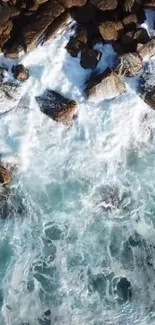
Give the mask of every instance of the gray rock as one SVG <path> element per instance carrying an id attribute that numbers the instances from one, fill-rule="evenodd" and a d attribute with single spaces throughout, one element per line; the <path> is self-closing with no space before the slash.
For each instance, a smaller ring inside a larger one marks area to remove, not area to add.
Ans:
<path id="1" fill-rule="evenodd" d="M 137 53 L 126 53 L 128 54 L 121 55 L 118 59 L 118 61 L 115 70 L 119 75 L 127 76 L 128 77 L 132 77 L 136 76 L 142 71 L 143 65 L 141 58 L 139 57 Z"/>

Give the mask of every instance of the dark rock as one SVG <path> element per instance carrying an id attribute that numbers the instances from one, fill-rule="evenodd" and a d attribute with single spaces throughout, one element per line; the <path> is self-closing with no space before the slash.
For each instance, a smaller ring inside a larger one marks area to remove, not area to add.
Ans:
<path id="1" fill-rule="evenodd" d="M 118 60 L 117 67 L 116 65 L 115 71 L 120 75 L 122 75 L 128 77 L 132 77 L 136 76 L 142 71 L 143 65 L 141 58 L 139 57 L 137 53 L 130 53 L 122 55 L 121 55 Z"/>
<path id="2" fill-rule="evenodd" d="M 94 17 L 96 12 L 96 8 L 90 4 L 88 2 L 87 4 L 81 7 L 75 7 L 71 10 L 71 14 L 74 20 L 75 20 L 80 24 L 85 24 L 91 21 Z"/>
<path id="3" fill-rule="evenodd" d="M 124 17 L 122 21 L 126 32 L 129 31 L 137 29 L 136 28 L 136 24 L 137 26 L 138 19 L 137 15 L 133 14 L 131 14 L 127 16 L 125 17 Z"/>
<path id="4" fill-rule="evenodd" d="M 6 3 L 2 3 L 4 4 L 0 5 L 0 24 L 2 24 L 8 21 L 10 17 L 11 14 L 11 10 L 8 4 Z"/>
<path id="5" fill-rule="evenodd" d="M 121 43 L 124 45 L 131 45 L 135 46 L 136 44 L 136 47 L 138 43 L 144 44 L 148 42 L 150 39 L 148 34 L 146 30 L 146 29 L 143 28 L 139 28 L 134 31 L 131 31 L 127 33 L 121 37 Z"/>
<path id="6" fill-rule="evenodd" d="M 140 95 L 147 104 L 153 109 L 155 109 L 155 78 L 154 80 L 155 67 L 153 62 L 149 62 L 151 63 L 147 63 L 144 67 L 144 71 L 142 75 L 141 76 L 139 84 L 139 91 Z"/>
<path id="7" fill-rule="evenodd" d="M 66 49 L 71 56 L 73 57 L 77 57 L 79 52 L 85 47 L 85 43 L 78 39 L 78 37 L 74 36 L 76 37 L 71 37 L 67 45 L 66 44 Z"/>
<path id="8" fill-rule="evenodd" d="M 104 11 L 109 10 L 113 10 L 117 8 L 118 4 L 118 0 L 90 0 L 90 3 L 97 7 L 99 9 Z"/>
<path id="9" fill-rule="evenodd" d="M 123 25 L 121 21 L 107 21 L 107 22 L 100 24 L 99 29 L 101 35 L 104 41 L 108 41 L 108 42 L 112 41 L 116 41 L 119 40 L 122 34 L 124 29 Z"/>
<path id="10" fill-rule="evenodd" d="M 46 310 L 44 313 L 45 316 L 49 317 L 51 315 L 51 311 L 50 310 Z"/>
<path id="11" fill-rule="evenodd" d="M 141 7 L 142 3 L 142 0 L 125 0 L 123 1 L 122 2 L 122 9 L 125 11 L 123 12 L 137 13 Z"/>
<path id="12" fill-rule="evenodd" d="M 28 79 L 29 77 L 29 73 L 28 69 L 27 69 L 21 64 L 17 65 L 12 67 L 12 72 L 14 76 L 14 78 L 20 81 L 24 81 Z"/>
<path id="13" fill-rule="evenodd" d="M 75 6 L 78 7 L 84 6 L 87 2 L 87 0 L 58 0 L 61 5 L 65 8 L 70 8 Z"/>
<path id="14" fill-rule="evenodd" d="M 144 0 L 144 2 L 143 4 L 144 8 L 145 8 L 152 9 L 150 8 L 154 9 L 155 7 L 155 0 Z"/>
<path id="15" fill-rule="evenodd" d="M 11 13 L 10 11 L 10 17 L 16 17 L 20 14 L 20 10 L 16 7 L 12 5 L 11 7 L 10 5 L 10 9 Z"/>
<path id="16" fill-rule="evenodd" d="M 152 38 L 149 42 L 143 45 L 142 44 L 138 44 L 137 47 L 137 52 L 141 58 L 143 60 L 147 60 L 151 57 L 155 55 L 155 38 Z"/>
<path id="17" fill-rule="evenodd" d="M 89 77 L 91 78 L 86 81 L 86 93 L 87 97 L 92 98 L 97 98 L 101 100 L 108 100 L 114 98 L 123 93 L 126 92 L 126 85 L 116 73 L 108 68 L 107 70 L 102 73 L 95 76 Z"/>
<path id="18" fill-rule="evenodd" d="M 129 300 L 131 300 L 132 295 L 132 291 L 131 284 L 127 279 L 126 277 L 122 277 L 117 284 L 117 293 L 120 299 L 124 301 L 122 302 L 125 302 Z"/>
<path id="19" fill-rule="evenodd" d="M 67 124 L 72 122 L 77 113 L 77 103 L 74 101 L 67 98 L 52 90 L 47 89 L 42 96 L 40 96 L 36 97 L 36 100 L 39 106 L 41 111 L 45 114 L 50 117 L 54 120 L 58 122 L 60 122 L 64 124 Z"/>
<path id="20" fill-rule="evenodd" d="M 81 54 L 81 58 L 80 62 L 81 66 L 85 69 L 94 69 L 98 66 L 97 65 L 101 58 L 102 54 L 96 50 L 92 49 L 86 49 L 82 50 Z"/>
<path id="21" fill-rule="evenodd" d="M 126 53 L 135 53 L 137 49 L 137 45 L 135 43 L 131 44 L 123 44 L 119 41 L 120 42 L 115 42 L 113 45 L 114 50 L 119 54 L 122 55 Z"/>

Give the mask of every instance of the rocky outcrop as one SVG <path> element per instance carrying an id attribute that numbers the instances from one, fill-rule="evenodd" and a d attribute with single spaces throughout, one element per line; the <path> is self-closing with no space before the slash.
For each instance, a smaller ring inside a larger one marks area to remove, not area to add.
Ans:
<path id="1" fill-rule="evenodd" d="M 77 114 L 77 103 L 74 101 L 67 98 L 52 90 L 47 89 L 42 96 L 40 96 L 36 97 L 36 100 L 42 112 L 54 120 L 61 123 L 66 124 L 70 124 L 73 120 Z"/>
<path id="2" fill-rule="evenodd" d="M 118 60 L 115 70 L 118 74 L 124 76 L 129 77 L 133 77 L 138 75 L 142 70 L 143 66 L 141 58 L 139 57 L 137 53 L 129 53 L 127 54 L 121 55 Z"/>
<path id="3" fill-rule="evenodd" d="M 29 77 L 29 70 L 25 68 L 22 64 L 17 65 L 12 67 L 12 72 L 14 76 L 14 78 L 20 81 L 24 81 L 28 79 Z"/>
<path id="4" fill-rule="evenodd" d="M 116 97 L 126 92 L 126 86 L 125 84 L 119 76 L 113 71 L 108 68 L 107 70 L 100 74 L 90 77 L 91 78 L 86 81 L 86 89 L 85 87 L 86 94 L 88 98 L 96 98 L 100 100 L 108 100 Z"/>
<path id="5" fill-rule="evenodd" d="M 118 0 L 90 0 L 90 3 L 97 7 L 99 9 L 105 11 L 109 10 L 113 10 L 117 8 L 118 4 Z"/>

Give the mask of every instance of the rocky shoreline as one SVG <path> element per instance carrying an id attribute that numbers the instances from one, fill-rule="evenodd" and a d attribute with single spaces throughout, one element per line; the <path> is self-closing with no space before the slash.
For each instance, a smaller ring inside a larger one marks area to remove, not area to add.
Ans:
<path id="1" fill-rule="evenodd" d="M 11 59 L 17 59 L 22 51 L 26 53 L 32 50 L 40 43 L 44 43 L 52 37 L 56 36 L 58 32 L 64 30 L 69 23 L 74 20 L 76 24 L 74 27 L 74 34 L 66 45 L 66 50 L 73 58 L 80 57 L 79 63 L 83 69 L 89 69 L 93 72 L 85 82 L 85 96 L 88 98 L 96 98 L 102 100 L 110 100 L 126 92 L 127 90 L 125 77 L 129 77 L 141 76 L 138 90 L 139 94 L 150 107 L 155 109 L 155 82 L 148 83 L 149 73 L 146 73 L 146 66 L 145 61 L 155 55 L 155 36 L 148 34 L 148 31 L 140 25 L 146 20 L 145 9 L 155 10 L 155 0 L 49 0 L 0 0 L 0 48 L 2 53 L 7 57 Z M 46 89 L 45 93 L 35 99 L 41 111 L 55 121 L 66 125 L 71 124 L 76 117 L 78 112 L 77 103 L 50 89 Z M 105 55 L 95 48 L 95 45 L 99 43 L 103 45 L 107 44 L 111 44 L 116 54 L 116 59 L 112 68 L 108 68 L 104 71 L 98 72 L 97 67 L 101 59 Z M 0 67 L 0 95 L 6 96 L 7 100 L 12 100 L 12 93 L 16 92 L 17 85 L 10 85 L 4 81 L 5 67 Z M 21 64 L 12 66 L 11 72 L 13 76 L 19 83 L 29 79 L 29 71 Z M 1 180 L 0 181 L 3 185 L 8 184 L 11 180 L 11 176 L 7 182 L 4 178 L 3 167 L 0 171 Z"/>

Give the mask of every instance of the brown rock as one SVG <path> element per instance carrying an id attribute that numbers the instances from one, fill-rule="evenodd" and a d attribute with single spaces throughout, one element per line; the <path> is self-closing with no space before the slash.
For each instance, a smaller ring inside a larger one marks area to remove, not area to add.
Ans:
<path id="1" fill-rule="evenodd" d="M 43 34 L 48 27 L 59 15 L 61 15 L 64 10 L 64 8 L 55 0 L 50 0 L 43 5 L 42 6 L 42 10 L 34 15 L 33 16 L 29 24 L 24 27 L 23 29 L 22 36 L 26 50 L 29 51 L 33 48 L 34 48 L 38 40 Z"/>
<path id="2" fill-rule="evenodd" d="M 48 41 L 50 39 L 55 37 L 60 33 L 70 24 L 72 20 L 71 16 L 69 12 L 66 11 L 60 15 L 47 29 L 45 32 L 44 38 L 44 42 Z"/>
<path id="3" fill-rule="evenodd" d="M 110 21 L 100 24 L 99 29 L 101 35 L 104 41 L 117 41 L 121 36 L 124 29 L 123 25 L 121 21 L 115 21 L 117 22 L 111 21 Z"/>
<path id="4" fill-rule="evenodd" d="M 143 65 L 142 61 L 138 55 L 137 53 L 130 53 L 122 55 L 118 58 L 115 70 L 118 74 L 124 76 L 128 77 L 132 77 L 136 76 L 142 71 Z"/>
<path id="5" fill-rule="evenodd" d="M 90 0 L 90 3 L 97 7 L 99 9 L 104 11 L 109 10 L 113 10 L 117 8 L 118 4 L 118 0 Z"/>
<path id="6" fill-rule="evenodd" d="M 122 21 L 125 28 L 125 31 L 129 31 L 137 29 L 136 28 L 136 24 L 137 26 L 138 19 L 137 15 L 131 14 L 125 17 L 124 18 Z"/>
<path id="7" fill-rule="evenodd" d="M 85 48 L 87 49 L 83 49 L 81 53 L 81 58 L 80 62 L 81 66 L 85 69 L 95 69 L 97 66 L 100 60 L 102 55 L 101 52 L 98 51 L 93 49 L 89 49 Z"/>
<path id="8" fill-rule="evenodd" d="M 70 8 L 76 6 L 78 7 L 83 6 L 87 3 L 87 0 L 58 0 L 61 5 L 65 8 Z"/>
<path id="9" fill-rule="evenodd" d="M 143 45 L 142 44 L 138 44 L 137 47 L 137 52 L 141 58 L 143 60 L 147 60 L 151 57 L 155 55 L 155 38 L 152 39 L 147 43 Z"/>
<path id="10" fill-rule="evenodd" d="M 20 81 L 24 81 L 28 79 L 29 77 L 29 73 L 28 69 L 27 69 L 21 64 L 17 65 L 12 67 L 12 72 L 14 76 L 14 78 Z"/>
<path id="11" fill-rule="evenodd" d="M 0 182 L 2 185 L 6 185 L 10 183 L 12 179 L 12 176 L 10 171 L 6 168 L 2 166 L 0 166 Z"/>
<path id="12" fill-rule="evenodd" d="M 92 98 L 96 98 L 100 100 L 108 100 L 114 98 L 123 93 L 126 92 L 126 85 L 116 73 L 108 68 L 107 70 L 102 73 L 98 75 L 90 77 L 90 78 L 86 83 L 86 93 L 87 97 Z"/>
<path id="13" fill-rule="evenodd" d="M 74 101 L 67 98 L 52 90 L 47 89 L 42 96 L 40 96 L 36 97 L 36 100 L 42 112 L 54 120 L 58 122 L 60 122 L 64 124 L 70 124 L 73 120 L 77 113 L 77 103 Z"/>
<path id="14" fill-rule="evenodd" d="M 44 3 L 48 1 L 49 0 L 36 0 L 36 3 L 40 4 L 39 5 Z"/>
<path id="15" fill-rule="evenodd" d="M 9 20 L 11 13 L 10 7 L 9 7 L 7 3 L 5 3 L 1 5 L 0 8 L 0 24 L 3 24 Z"/>
<path id="16" fill-rule="evenodd" d="M 77 57 L 79 52 L 83 49 L 84 49 L 86 42 L 87 44 L 87 40 L 88 34 L 87 36 L 87 31 L 86 29 L 82 29 L 78 31 L 77 31 L 76 35 L 71 37 L 66 47 L 66 49 L 71 56 L 73 57 Z"/>

